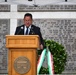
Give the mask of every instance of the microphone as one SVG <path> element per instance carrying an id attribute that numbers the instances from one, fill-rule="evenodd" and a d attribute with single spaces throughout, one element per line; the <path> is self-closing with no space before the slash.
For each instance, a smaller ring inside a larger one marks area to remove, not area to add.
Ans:
<path id="1" fill-rule="evenodd" d="M 19 31 L 18 31 L 16 35 L 18 35 L 23 28 L 22 26 Z"/>
<path id="2" fill-rule="evenodd" d="M 33 28 L 32 26 L 30 30 L 32 35 L 36 34 L 35 33 L 33 29 Z"/>

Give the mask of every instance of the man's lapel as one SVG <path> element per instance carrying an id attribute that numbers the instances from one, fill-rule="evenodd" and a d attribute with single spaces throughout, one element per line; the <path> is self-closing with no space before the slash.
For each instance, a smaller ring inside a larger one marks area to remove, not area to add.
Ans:
<path id="1" fill-rule="evenodd" d="M 30 30 L 29 35 L 33 35 L 34 33 L 34 27 L 35 26 L 31 25 L 31 29 Z"/>
<path id="2" fill-rule="evenodd" d="M 24 35 L 24 24 L 21 28 L 21 34 Z"/>

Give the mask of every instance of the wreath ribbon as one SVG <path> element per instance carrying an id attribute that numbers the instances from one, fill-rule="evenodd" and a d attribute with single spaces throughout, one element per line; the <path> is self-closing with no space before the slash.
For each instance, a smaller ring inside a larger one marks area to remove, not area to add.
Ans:
<path id="1" fill-rule="evenodd" d="M 48 48 L 46 50 L 45 48 L 42 52 L 38 61 L 37 68 L 37 75 L 39 74 L 41 67 L 44 61 L 45 56 L 47 56 L 47 62 L 49 70 L 49 74 L 52 75 L 54 75 L 54 71 L 53 62 L 53 57 L 51 53 Z"/>

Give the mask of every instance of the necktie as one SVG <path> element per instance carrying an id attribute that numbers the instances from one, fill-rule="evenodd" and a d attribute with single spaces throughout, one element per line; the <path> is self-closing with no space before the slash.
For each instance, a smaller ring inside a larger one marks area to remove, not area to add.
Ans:
<path id="1" fill-rule="evenodd" d="M 28 35 L 28 26 L 26 30 L 26 35 Z"/>

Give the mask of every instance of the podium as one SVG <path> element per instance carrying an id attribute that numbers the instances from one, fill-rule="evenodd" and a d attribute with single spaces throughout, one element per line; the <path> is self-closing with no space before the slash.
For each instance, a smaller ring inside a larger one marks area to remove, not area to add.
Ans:
<path id="1" fill-rule="evenodd" d="M 37 49 L 39 46 L 39 36 L 37 35 L 16 35 L 10 36 L 12 35 L 6 35 L 6 46 L 8 49 L 8 75 L 37 75 L 37 55 L 36 52 L 37 54 Z"/>

